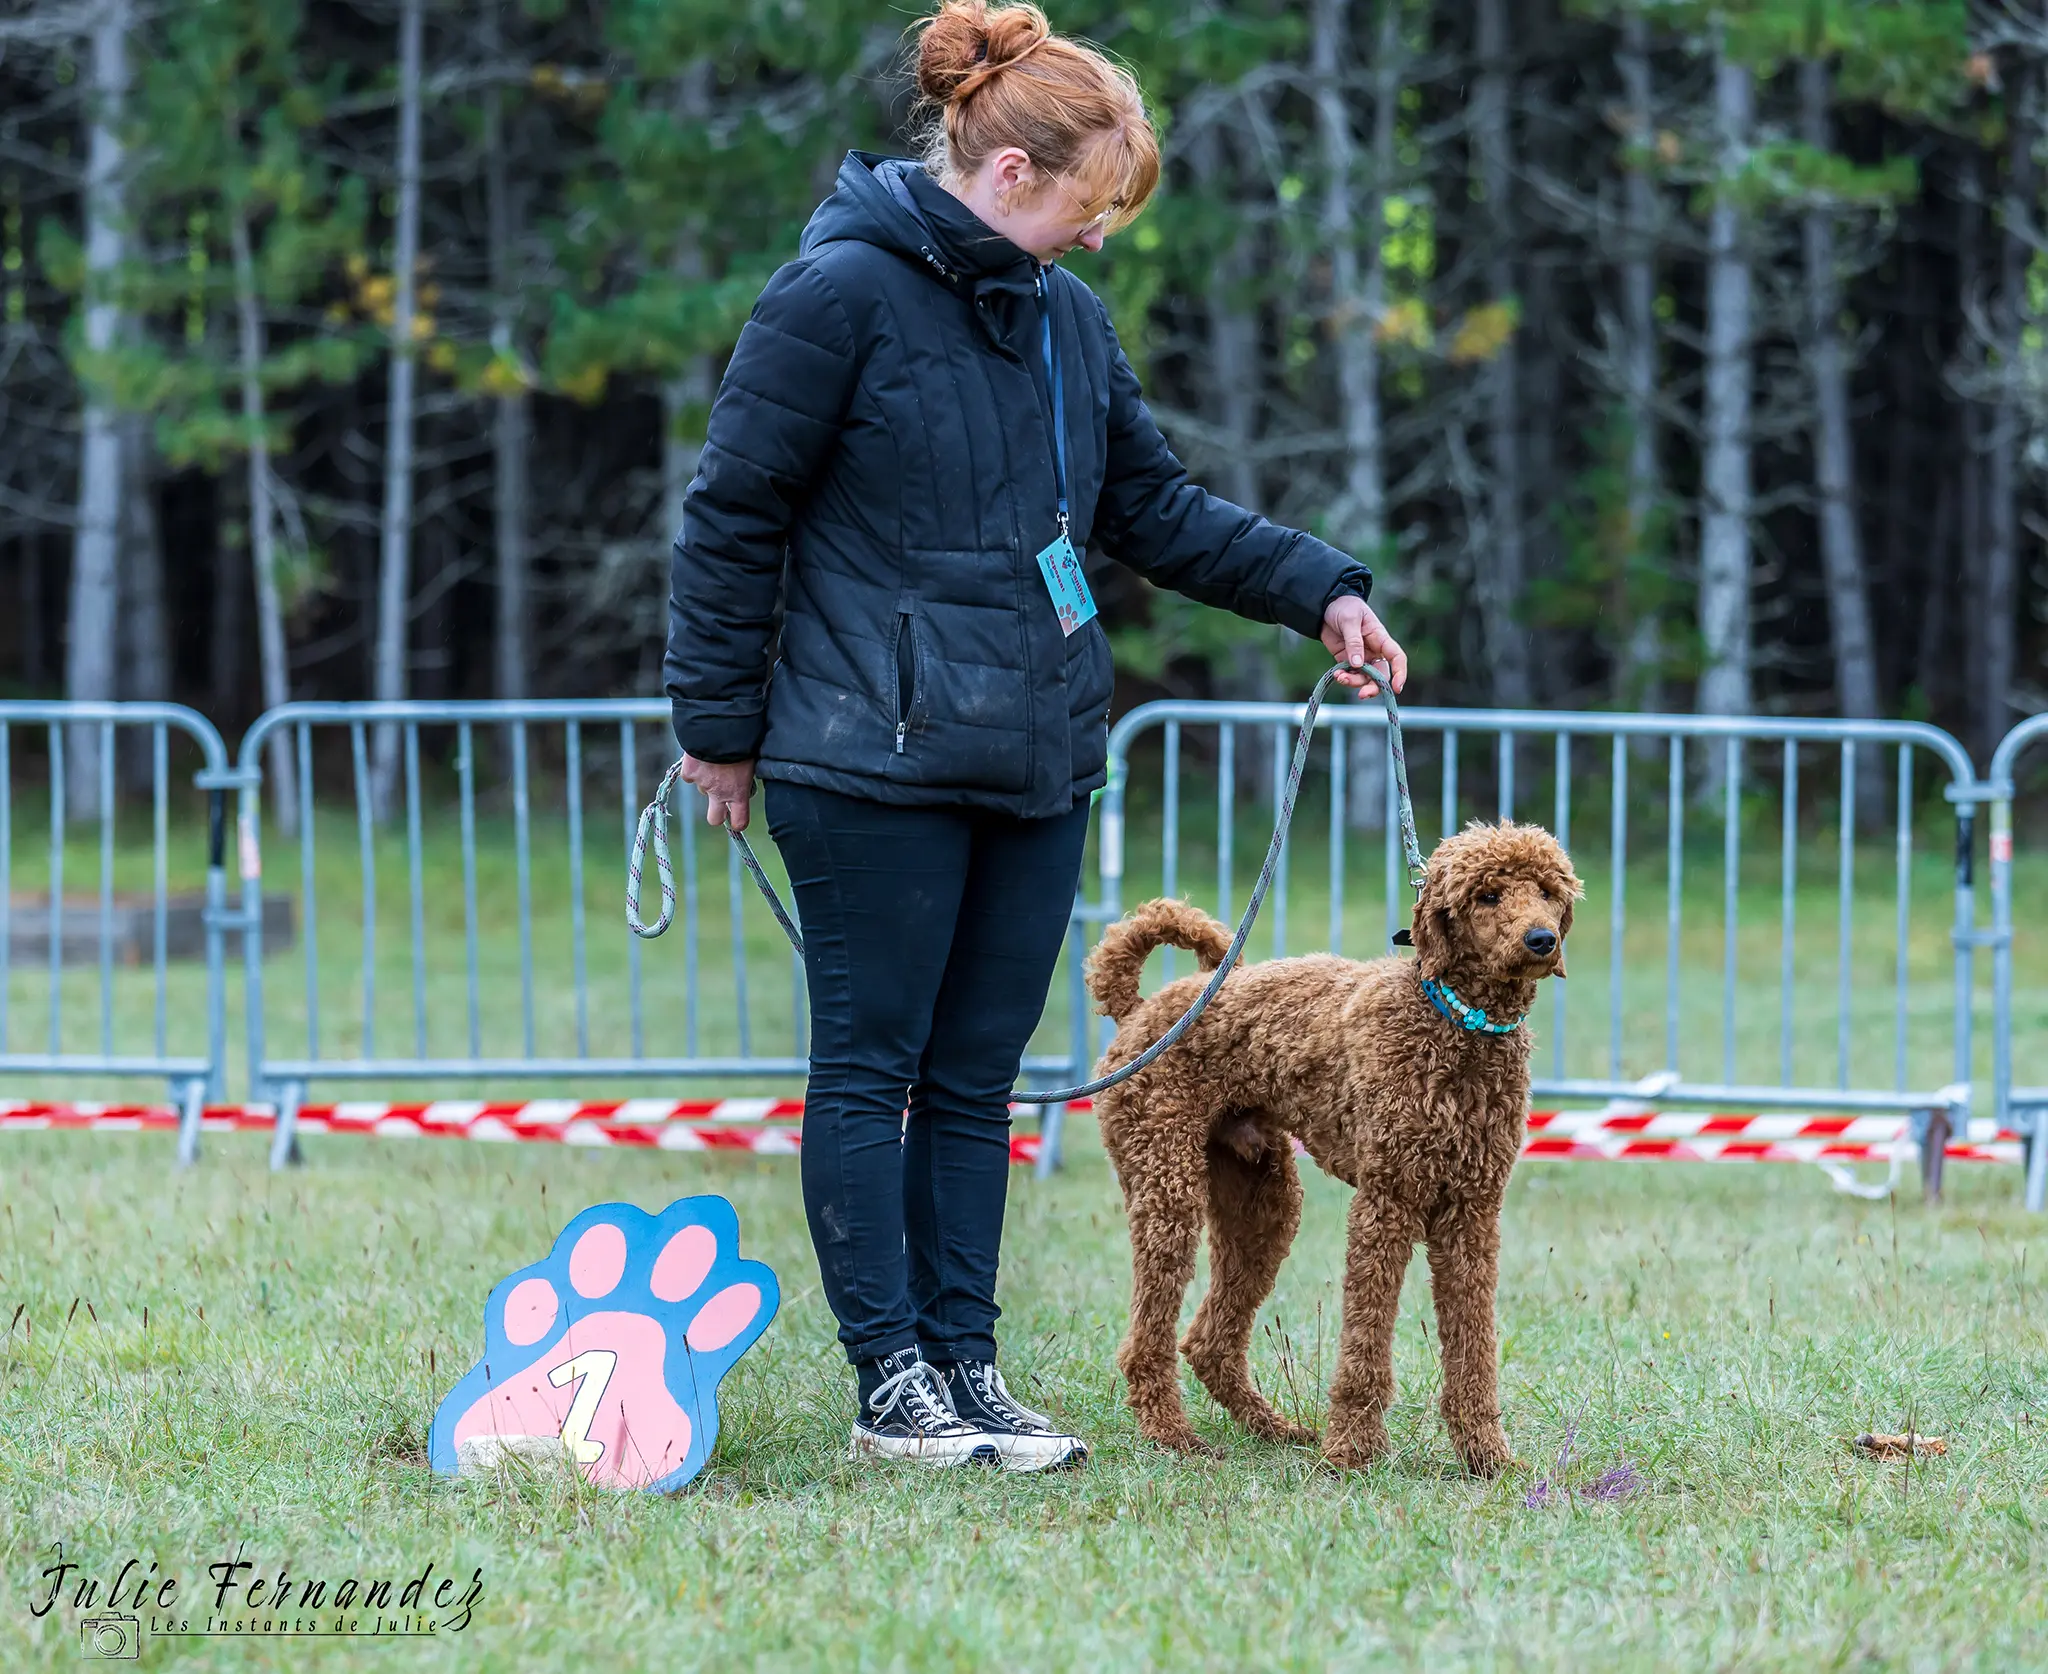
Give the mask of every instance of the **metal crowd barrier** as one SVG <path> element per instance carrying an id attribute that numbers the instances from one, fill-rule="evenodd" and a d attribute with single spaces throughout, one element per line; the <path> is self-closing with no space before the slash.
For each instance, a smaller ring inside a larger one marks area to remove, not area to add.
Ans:
<path id="1" fill-rule="evenodd" d="M 241 742 L 237 768 L 206 718 L 174 704 L 0 702 L 0 1075 L 161 1078 L 180 1112 L 179 1158 L 196 1156 L 203 1104 L 225 1096 L 225 937 L 243 935 L 250 1098 L 277 1104 L 273 1161 L 291 1157 L 296 1116 L 310 1083 L 802 1077 L 807 1043 L 802 974 L 723 843 L 722 892 L 695 790 L 679 790 L 679 915 L 656 965 L 620 921 L 621 876 L 640 799 L 669 757 L 667 705 L 646 701 L 289 705 L 262 716 Z M 1916 723 L 1410 709 L 1403 718 L 1425 839 L 1480 813 L 1544 819 L 1599 880 L 1576 929 L 1575 983 L 1544 985 L 1535 1093 L 1549 1099 L 1910 1114 L 1926 1139 L 1968 1132 L 1975 948 L 1993 950 L 1992 1123 L 2029 1135 L 2028 1207 L 2048 1206 L 2048 1086 L 2021 1084 L 2014 1067 L 2013 775 L 2048 715 L 2015 726 L 1980 779 L 1954 737 Z M 1195 898 L 1233 920 L 1270 826 L 1299 706 L 1167 702 L 1135 709 L 1114 727 L 1098 837 L 1100 894 L 1075 906 L 1064 975 L 1069 1017 L 1063 1049 L 1026 1058 L 1027 1081 L 1084 1080 L 1096 1052 L 1080 967 L 1096 928 L 1123 912 L 1134 823 L 1158 822 L 1142 888 L 1180 894 L 1208 867 Z M 1377 707 L 1329 709 L 1315 777 L 1328 801 L 1318 946 L 1370 955 L 1408 914 Z M 283 844 L 299 947 L 265 961 L 263 760 L 276 743 L 293 754 L 296 804 Z M 203 888 L 189 901 L 174 890 L 173 752 L 196 751 L 207 820 Z M 1939 782 L 1955 840 L 1940 887 L 1950 977 L 1933 978 L 1911 938 L 1935 906 L 1915 827 Z M 1252 954 L 1276 957 L 1303 940 L 1285 854 Z M 1744 920 L 1742 880 L 1760 828 L 1775 836 L 1775 868 L 1752 852 L 1747 869 L 1776 873 L 1774 920 Z M 1381 909 L 1369 933 L 1345 907 L 1364 843 L 1379 846 Z M 1978 928 L 1972 870 L 1975 805 L 1990 802 L 1991 928 Z M 1887 829 L 1861 831 L 1840 816 L 1872 771 L 1884 775 Z M 1271 739 L 1272 800 L 1238 796 L 1246 744 Z M 65 894 L 82 826 L 96 838 L 96 894 L 89 905 Z M 227 904 L 225 796 L 239 790 L 240 910 Z M 1133 750 L 1156 747 L 1158 799 L 1133 807 Z M 1215 775 L 1213 810 L 1186 795 L 1182 767 L 1199 752 Z M 486 958 L 485 926 L 515 931 L 517 961 Z M 1384 806 L 1372 835 L 1353 829 L 1360 786 Z M 1058 1163 L 1058 1110 L 1047 1111 L 1041 1172 Z M 22 830 L 47 826 L 42 866 L 18 852 Z M 75 805 L 79 751 L 90 756 L 91 808 Z M 1569 999 L 1602 964 L 1603 1006 Z M 146 804 L 149 844 L 116 844 Z M 40 743 L 49 790 L 26 782 Z M 723 893 L 723 925 L 708 923 L 705 897 Z M 388 783 L 375 769 L 388 728 Z M 1829 822 L 1831 843 L 1801 843 Z"/>
<path id="2" fill-rule="evenodd" d="M 289 704 L 262 715 L 241 742 L 240 842 L 245 924 L 259 916 L 265 848 L 261 766 L 280 733 L 296 761 L 296 835 L 287 838 L 304 936 L 296 982 L 267 978 L 256 930 L 244 938 L 251 1096 L 277 1105 L 273 1165 L 293 1156 L 296 1120 L 310 1082 L 457 1080 L 482 1086 L 556 1079 L 802 1078 L 808 1062 L 803 968 L 742 872 L 737 852 L 702 824 L 701 792 L 679 784 L 677 921 L 652 954 L 624 927 L 624 863 L 641 805 L 674 752 L 664 700 Z M 422 730 L 451 735 L 455 853 L 440 852 L 447 821 L 428 821 L 437 758 L 422 751 Z M 705 929 L 700 843 L 723 850 L 726 905 L 723 944 Z M 480 958 L 480 926 L 516 923 L 516 973 Z M 510 811 L 511 854 L 488 851 L 479 843 L 479 804 Z M 1086 1044 L 1084 1023 L 1066 1053 L 1027 1057 L 1026 1076 L 1067 1077 Z M 429 1007 L 430 967 L 462 980 L 456 1016 Z M 316 787 L 338 781 L 352 820 L 323 822 Z M 1081 934 L 1071 937 L 1069 989 L 1079 1014 Z M 385 728 L 393 767 L 381 786 L 375 762 Z M 459 868 L 459 901 L 446 900 L 447 871 Z M 761 928 L 761 947 L 749 951 L 749 926 Z M 545 813 L 538 804 L 542 785 L 555 792 Z"/>
<path id="3" fill-rule="evenodd" d="M 221 1097 L 226 1048 L 222 937 L 235 921 L 226 909 L 224 793 L 236 784 L 221 737 L 208 719 L 173 703 L 0 702 L 0 1075 L 161 1078 L 180 1113 L 178 1156 L 183 1163 L 196 1158 L 203 1104 Z M 192 783 L 207 796 L 204 894 L 197 903 L 173 897 L 171 748 L 175 736 L 195 745 L 202 764 Z M 17 813 L 25 799 L 15 777 L 27 741 L 41 734 L 47 773 L 43 887 L 16 900 Z M 117 890 L 117 837 L 123 779 L 132 787 L 139 777 L 146 787 L 150 836 L 147 883 Z M 81 825 L 96 835 L 97 879 L 91 906 L 67 898 L 66 841 Z M 171 1021 L 173 956 L 191 956 L 195 945 L 205 974 L 194 1023 L 182 993 L 176 1052 Z M 44 1050 L 18 1050 L 13 1032 L 38 987 Z M 48 974 L 16 997 L 16 971 L 31 961 Z M 91 790 L 86 808 L 72 806 L 71 783 L 80 770 Z M 92 1009 L 89 971 L 96 974 L 97 1014 L 79 1027 L 79 1011 Z M 67 945 L 76 929 L 79 954 L 67 984 Z"/>
<path id="4" fill-rule="evenodd" d="M 1536 1096 L 1693 1106 L 1908 1113 L 1922 1130 L 1931 1119 L 1961 1137 L 1970 1113 L 1972 959 L 1978 943 L 1971 859 L 1976 777 L 1966 750 L 1949 733 L 1918 723 L 1406 708 L 1401 714 L 1411 780 L 1426 844 L 1432 802 L 1439 836 L 1476 814 L 1543 820 L 1604 882 L 1582 910 L 1574 944 L 1605 944 L 1605 1015 L 1588 1031 L 1567 996 L 1584 982 L 1547 983 L 1540 1004 Z M 1132 748 L 1158 735 L 1160 848 L 1145 890 L 1184 893 L 1182 761 L 1199 737 L 1215 763 L 1214 889 L 1191 892 L 1225 922 L 1235 920 L 1280 797 L 1300 705 L 1178 702 L 1149 703 L 1122 717 L 1110 735 L 1111 782 L 1102 805 L 1100 918 L 1123 912 Z M 1872 904 L 1857 906 L 1855 821 L 1835 819 L 1832 958 L 1801 954 L 1800 898 L 1814 861 L 1800 841 L 1803 786 L 1835 789 L 1838 809 L 1858 806 L 1857 775 L 1882 764 L 1891 782 L 1890 1053 L 1857 1044 L 1887 1026 L 1865 1001 L 1874 973 L 1854 943 Z M 1944 781 L 1956 831 L 1948 910 L 1953 966 L 1948 1063 L 1937 1071 L 1907 1050 L 1918 771 L 1929 764 Z M 1411 900 L 1401 863 L 1384 748 L 1356 751 L 1353 734 L 1386 731 L 1377 705 L 1324 708 L 1331 728 L 1316 747 L 1328 800 L 1326 911 L 1317 946 L 1344 952 L 1354 775 L 1366 769 L 1382 794 L 1384 931 L 1406 923 Z M 1776 797 L 1778 944 L 1739 918 L 1745 815 L 1763 795 Z M 1720 841 L 1719 981 L 1705 980 L 1700 949 L 1685 952 L 1687 918 L 1704 906 L 1686 892 L 1688 826 L 1704 825 Z M 1642 879 L 1627 864 L 1642 827 L 1662 826 L 1662 948 L 1630 952 L 1628 931 Z M 1251 840 L 1239 847 L 1238 764 L 1246 736 L 1270 738 L 1271 800 L 1255 812 Z M 1269 958 L 1290 950 L 1289 860 L 1284 852 L 1253 949 Z M 1833 1077 L 1799 1063 L 1815 1009 L 1832 1013 Z M 1604 778 L 1605 803 L 1589 833 L 1579 820 L 1588 779 Z M 1739 1030 L 1739 1015 L 1755 1016 L 1757 992 L 1776 1009 L 1776 1030 Z M 1547 802 L 1533 807 L 1526 787 L 1547 777 Z M 1639 996 L 1661 990 L 1661 1007 L 1645 1008 Z M 1810 1003 L 1815 990 L 1832 993 L 1830 1007 Z"/>
<path id="5" fill-rule="evenodd" d="M 2048 714 L 2038 714 L 2018 724 L 1998 743 L 1989 768 L 1987 789 L 1991 799 L 1990 876 L 1992 890 L 1994 979 L 1993 1053 L 1994 1111 L 1999 1124 L 2028 1135 L 2025 1199 L 2028 1210 L 2038 1211 L 2048 1204 L 2048 1086 L 2015 1086 L 2012 1043 L 2014 999 L 2013 940 L 2016 931 L 2012 894 L 2014 772 L 2019 759 L 2035 742 L 2048 738 Z"/>

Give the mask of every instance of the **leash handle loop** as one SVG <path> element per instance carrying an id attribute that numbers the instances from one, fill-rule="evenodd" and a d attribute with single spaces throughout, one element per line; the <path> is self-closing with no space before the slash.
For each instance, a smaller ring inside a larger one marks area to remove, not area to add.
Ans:
<path id="1" fill-rule="evenodd" d="M 680 759 L 665 772 L 653 801 L 641 810 L 629 853 L 626 898 L 626 916 L 629 929 L 638 937 L 651 940 L 663 935 L 673 921 L 676 897 L 671 859 L 666 832 L 670 796 L 684 769 Z M 640 916 L 644 872 L 650 841 L 661 898 L 659 917 L 650 926 Z"/>

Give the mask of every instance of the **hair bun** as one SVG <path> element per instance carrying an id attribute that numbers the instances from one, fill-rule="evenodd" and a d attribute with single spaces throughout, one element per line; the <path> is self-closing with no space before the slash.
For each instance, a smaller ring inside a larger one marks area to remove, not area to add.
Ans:
<path id="1" fill-rule="evenodd" d="M 986 0 L 948 0 L 923 25 L 915 65 L 917 88 L 926 99 L 943 106 L 963 101 L 1005 66 L 1014 63 L 1052 34 L 1045 14 L 1034 4 L 987 5 Z"/>

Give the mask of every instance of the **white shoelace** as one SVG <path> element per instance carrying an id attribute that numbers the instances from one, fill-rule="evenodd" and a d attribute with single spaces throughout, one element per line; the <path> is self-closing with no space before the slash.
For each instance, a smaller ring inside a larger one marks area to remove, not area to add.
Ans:
<path id="1" fill-rule="evenodd" d="M 984 1375 L 977 1380 L 973 1370 L 963 1374 L 971 1381 L 978 1382 L 977 1394 L 984 1405 L 1017 1429 L 1050 1429 L 1050 1420 L 1019 1403 L 1008 1391 L 999 1371 L 993 1364 L 989 1364 Z"/>
<path id="2" fill-rule="evenodd" d="M 922 1431 L 933 1433 L 964 1426 L 945 1396 L 938 1375 L 928 1362 L 918 1360 L 880 1382 L 869 1399 L 869 1407 L 877 1422 L 887 1418 L 899 1405 L 906 1407 L 908 1419 Z"/>

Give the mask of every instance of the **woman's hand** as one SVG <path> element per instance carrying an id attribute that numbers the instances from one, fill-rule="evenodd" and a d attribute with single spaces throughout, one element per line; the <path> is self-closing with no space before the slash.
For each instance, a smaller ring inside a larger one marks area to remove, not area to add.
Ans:
<path id="1" fill-rule="evenodd" d="M 683 778 L 704 792 L 707 798 L 707 824 L 726 824 L 734 833 L 743 832 L 748 824 L 750 799 L 755 779 L 755 762 L 710 763 L 685 753 L 683 760 Z"/>
<path id="2" fill-rule="evenodd" d="M 1349 593 L 1334 598 L 1327 608 L 1321 635 L 1322 642 L 1344 668 L 1338 677 L 1340 683 L 1357 689 L 1362 699 L 1378 695 L 1378 684 L 1361 669 L 1368 659 L 1385 660 L 1391 673 L 1391 686 L 1397 695 L 1404 689 L 1407 667 L 1407 656 L 1363 599 Z"/>

